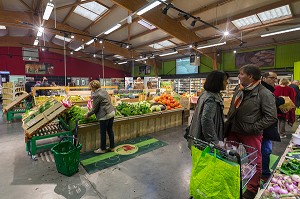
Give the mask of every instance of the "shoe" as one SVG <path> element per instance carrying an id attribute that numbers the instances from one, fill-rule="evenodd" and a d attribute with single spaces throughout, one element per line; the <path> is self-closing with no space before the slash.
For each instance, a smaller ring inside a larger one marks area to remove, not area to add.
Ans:
<path id="1" fill-rule="evenodd" d="M 282 139 L 288 137 L 285 135 L 280 135 L 281 140 Z"/>
<path id="2" fill-rule="evenodd" d="M 246 199 L 254 199 L 257 193 L 253 192 L 252 192 L 247 189 L 243 194 L 242 196 L 244 196 L 241 198 Z"/>
<path id="3" fill-rule="evenodd" d="M 113 152 L 114 152 L 115 148 L 108 148 L 108 151 Z"/>
<path id="4" fill-rule="evenodd" d="M 106 150 L 103 150 L 100 148 L 96 150 L 94 150 L 94 153 L 101 154 L 103 154 L 107 152 Z"/>

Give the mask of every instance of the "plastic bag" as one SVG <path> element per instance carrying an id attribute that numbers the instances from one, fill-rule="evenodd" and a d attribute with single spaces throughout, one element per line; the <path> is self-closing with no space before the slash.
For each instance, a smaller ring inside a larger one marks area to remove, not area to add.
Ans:
<path id="1" fill-rule="evenodd" d="M 211 147 L 207 147 L 202 151 L 193 146 L 192 147 L 192 174 L 190 180 L 190 195 L 195 199 L 209 198 L 211 199 L 215 198 L 216 199 L 224 198 L 233 199 L 240 199 L 240 165 L 232 162 L 228 162 L 218 159 L 216 153 L 216 149 L 214 154 L 209 154 L 210 148 Z"/>

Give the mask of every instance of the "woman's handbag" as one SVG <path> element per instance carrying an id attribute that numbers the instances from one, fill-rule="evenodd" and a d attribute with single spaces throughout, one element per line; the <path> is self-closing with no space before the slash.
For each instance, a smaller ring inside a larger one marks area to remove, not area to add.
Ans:
<path id="1" fill-rule="evenodd" d="M 263 130 L 263 139 L 268 140 L 274 141 L 281 142 L 281 140 L 278 130 L 278 122 L 276 122 L 267 128 Z"/>

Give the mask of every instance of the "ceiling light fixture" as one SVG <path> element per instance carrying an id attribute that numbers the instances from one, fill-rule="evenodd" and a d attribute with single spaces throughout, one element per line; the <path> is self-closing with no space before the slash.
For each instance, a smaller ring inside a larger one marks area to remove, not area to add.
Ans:
<path id="1" fill-rule="evenodd" d="M 54 3 L 53 5 L 52 0 L 49 1 L 51 2 L 48 2 L 44 13 L 43 18 L 44 20 L 48 20 L 51 14 L 54 7 Z"/>
<path id="2" fill-rule="evenodd" d="M 141 15 L 156 7 L 162 3 L 160 1 L 156 1 L 156 0 L 154 1 L 148 5 L 148 4 L 139 11 L 136 13 L 136 14 L 140 16 Z M 161 0 L 164 1 L 166 0 Z"/>
<path id="3" fill-rule="evenodd" d="M 102 38 L 99 42 L 101 45 L 103 42 Z"/>
<path id="4" fill-rule="evenodd" d="M 94 59 L 96 56 L 96 54 L 93 54 Z"/>
<path id="5" fill-rule="evenodd" d="M 71 39 L 75 39 L 73 38 L 75 37 L 72 33 L 70 37 Z"/>
<path id="6" fill-rule="evenodd" d="M 236 54 L 238 52 L 235 50 L 233 50 L 233 53 Z"/>
<path id="7" fill-rule="evenodd" d="M 84 44 L 89 45 L 93 43 L 94 41 L 94 39 L 92 39 Z"/>
<path id="8" fill-rule="evenodd" d="M 162 13 L 166 15 L 169 9 L 173 7 L 174 7 L 172 3 L 169 3 L 162 11 Z"/>
<path id="9" fill-rule="evenodd" d="M 127 64 L 127 61 L 123 62 L 118 62 L 119 65 L 126 64 Z"/>
<path id="10" fill-rule="evenodd" d="M 82 46 L 79 46 L 78 48 L 73 51 L 78 51 L 82 49 Z"/>
<path id="11" fill-rule="evenodd" d="M 108 34 L 109 34 L 117 29 L 121 27 L 121 24 L 118 24 L 114 26 L 105 32 L 103 33 L 107 35 Z"/>
<path id="12" fill-rule="evenodd" d="M 222 43 L 217 43 L 205 45 L 199 46 L 198 45 L 197 49 L 201 49 L 213 47 L 218 46 L 224 45 L 227 43 L 225 42 L 220 42 Z"/>
<path id="13" fill-rule="evenodd" d="M 73 55 L 73 51 L 71 51 L 70 54 Z"/>
<path id="14" fill-rule="evenodd" d="M 36 46 L 37 46 L 39 42 L 40 41 L 36 38 L 33 45 Z"/>
<path id="15" fill-rule="evenodd" d="M 195 18 L 191 23 L 191 26 L 194 27 L 197 21 L 200 21 L 200 17 Z"/>
<path id="16" fill-rule="evenodd" d="M 6 26 L 0 25 L 0 29 L 1 29 L 5 30 L 6 28 Z"/>
<path id="17" fill-rule="evenodd" d="M 161 57 L 171 55 L 179 53 L 177 51 L 173 51 L 175 52 L 171 52 L 158 55 Z"/>
<path id="18" fill-rule="evenodd" d="M 39 27 L 37 35 L 37 37 L 41 37 L 44 31 L 44 28 L 43 27 Z"/>
<path id="19" fill-rule="evenodd" d="M 261 37 L 273 36 L 274 35 L 286 33 L 300 30 L 300 27 L 295 27 L 293 28 L 288 29 L 277 31 L 275 32 L 262 34 Z"/>
<path id="20" fill-rule="evenodd" d="M 227 32 L 226 30 L 223 34 L 225 35 L 223 36 L 228 36 L 229 34 L 228 30 Z"/>
<path id="21" fill-rule="evenodd" d="M 41 48 L 42 51 L 45 51 L 45 48 Z"/>

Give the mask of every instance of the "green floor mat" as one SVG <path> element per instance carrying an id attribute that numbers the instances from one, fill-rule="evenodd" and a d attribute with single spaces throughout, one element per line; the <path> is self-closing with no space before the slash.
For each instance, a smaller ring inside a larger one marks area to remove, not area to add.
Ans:
<path id="1" fill-rule="evenodd" d="M 84 153 L 80 155 L 80 162 L 87 172 L 91 174 L 98 171 L 115 165 L 138 156 L 154 150 L 162 147 L 167 145 L 166 143 L 156 139 L 149 136 L 140 137 L 128 140 L 118 143 L 115 149 L 115 152 L 111 152 L 103 154 L 97 154 L 90 152 Z"/>

